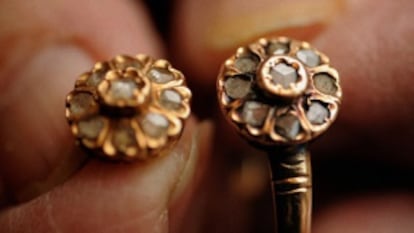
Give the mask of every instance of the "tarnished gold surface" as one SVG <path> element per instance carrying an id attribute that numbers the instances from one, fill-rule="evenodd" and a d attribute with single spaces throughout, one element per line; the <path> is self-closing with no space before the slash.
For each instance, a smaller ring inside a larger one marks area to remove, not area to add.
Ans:
<path id="1" fill-rule="evenodd" d="M 136 56 L 119 55 L 109 61 L 100 62 L 96 63 L 92 70 L 81 75 L 76 81 L 74 90 L 67 95 L 66 102 L 66 116 L 72 131 L 80 145 L 96 154 L 110 159 L 123 160 L 145 159 L 159 153 L 164 149 L 175 143 L 182 132 L 184 125 L 184 121 L 190 116 L 190 107 L 191 91 L 186 87 L 185 78 L 181 72 L 173 68 L 167 60 L 155 60 L 148 56 L 140 54 Z"/>
<path id="2" fill-rule="evenodd" d="M 311 233 L 312 187 L 311 167 L 309 153 L 303 145 L 299 147 L 283 148 L 272 151 L 269 151 L 269 155 L 272 178 L 272 189 L 274 196 L 274 209 L 276 218 L 276 228 L 278 233 Z"/>
<path id="3" fill-rule="evenodd" d="M 325 131 L 336 118 L 342 95 L 338 72 L 329 65 L 329 58 L 305 42 L 280 37 L 272 39 L 261 39 L 254 43 L 239 48 L 236 53 L 224 62 L 219 73 L 217 85 L 219 103 L 228 120 L 234 125 L 243 136 L 261 145 L 273 146 L 278 145 L 295 145 L 307 142 L 315 138 Z M 287 88 L 274 84 L 269 78 L 269 62 L 274 64 L 278 61 L 290 64 L 295 68 L 298 74 L 298 81 Z M 243 119 L 241 112 L 244 105 L 248 100 L 268 105 L 269 109 L 262 125 L 251 125 Z M 229 78 L 243 76 L 251 78 L 252 88 L 246 96 L 239 98 L 232 98 L 226 92 L 225 83 Z M 296 116 L 300 123 L 300 132 L 293 138 L 289 138 L 280 134 L 276 129 L 280 117 L 287 114 Z M 306 111 L 313 100 L 325 105 L 329 111 L 329 115 L 322 124 L 313 124 L 306 118 Z M 335 92 L 323 92 L 316 87 L 314 78 L 320 74 L 329 75 L 334 81 Z M 310 66 L 299 60 L 297 56 L 298 51 L 307 49 L 319 55 L 320 63 L 315 66 Z M 240 59 L 249 56 L 258 62 L 253 69 L 243 69 L 237 64 Z M 285 46 L 277 48 L 270 46 L 278 43 Z"/>
<path id="4" fill-rule="evenodd" d="M 276 221 L 276 228 L 278 233 L 311 233 L 312 185 L 310 155 L 307 149 L 307 144 L 327 130 L 337 117 L 342 95 L 338 72 L 330 66 L 328 57 L 314 48 L 308 43 L 284 37 L 266 39 L 262 38 L 255 42 L 237 49 L 236 53 L 226 60 L 223 64 L 218 75 L 217 88 L 219 104 L 227 119 L 241 135 L 258 148 L 267 151 L 269 156 L 272 179 L 273 196 Z"/>

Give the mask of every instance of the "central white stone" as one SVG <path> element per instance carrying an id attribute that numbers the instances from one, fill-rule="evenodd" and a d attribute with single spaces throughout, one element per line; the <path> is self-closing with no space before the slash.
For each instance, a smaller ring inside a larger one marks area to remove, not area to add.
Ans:
<path id="1" fill-rule="evenodd" d="M 141 126 L 143 131 L 149 136 L 154 138 L 158 138 L 165 134 L 168 128 L 169 124 L 169 123 L 166 117 L 158 113 L 148 113 L 143 119 L 141 122 Z"/>
<path id="2" fill-rule="evenodd" d="M 134 91 L 137 87 L 135 82 L 131 80 L 117 80 L 111 82 L 110 93 L 114 99 L 123 99 L 123 100 L 132 98 Z"/>
<path id="3" fill-rule="evenodd" d="M 269 106 L 258 102 L 253 101 L 249 101 L 244 104 L 244 106 L 242 112 L 242 117 L 244 121 L 248 124 L 255 126 L 259 126 L 263 125 L 266 118 L 268 114 L 269 108 Z"/>
<path id="4" fill-rule="evenodd" d="M 298 78 L 297 70 L 293 67 L 284 63 L 278 63 L 278 64 L 271 68 L 270 73 L 272 80 L 275 84 L 280 84 L 284 88 L 289 88 L 290 84 L 296 82 Z"/>
<path id="5" fill-rule="evenodd" d="M 329 116 L 329 112 L 328 109 L 318 102 L 312 102 L 312 103 L 309 108 L 309 109 L 306 114 L 306 116 L 311 123 L 314 124 L 323 124 L 328 117 Z"/>

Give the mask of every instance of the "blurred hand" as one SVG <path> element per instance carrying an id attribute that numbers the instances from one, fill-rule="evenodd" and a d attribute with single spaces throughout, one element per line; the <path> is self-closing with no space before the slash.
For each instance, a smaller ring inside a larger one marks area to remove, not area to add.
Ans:
<path id="1" fill-rule="evenodd" d="M 0 1 L 0 116 L 0 232 L 111 232 L 180 233 L 207 232 L 222 233 L 272 232 L 272 215 L 265 156 L 248 146 L 227 126 L 218 110 L 214 85 L 219 66 L 239 46 L 263 36 L 287 36 L 309 41 L 331 58 L 332 63 L 340 72 L 344 98 L 337 122 L 313 147 L 315 204 L 314 233 L 413 232 L 414 203 L 413 190 L 414 157 L 410 143 L 414 137 L 413 115 L 414 97 L 414 24 L 413 3 L 409 0 L 390 1 L 316 0 L 241 0 L 183 0 L 172 3 L 169 41 L 160 38 L 143 4 L 131 1 L 58 1 L 44 0 L 26 1 Z M 194 112 L 179 143 L 166 156 L 148 161 L 128 164 L 114 164 L 88 158 L 75 146 L 64 116 L 64 99 L 79 74 L 90 68 L 95 61 L 105 60 L 119 54 L 132 54 L 145 53 L 157 58 L 166 57 L 186 75 L 194 94 Z M 206 117 L 212 120 L 207 122 L 198 120 Z"/>

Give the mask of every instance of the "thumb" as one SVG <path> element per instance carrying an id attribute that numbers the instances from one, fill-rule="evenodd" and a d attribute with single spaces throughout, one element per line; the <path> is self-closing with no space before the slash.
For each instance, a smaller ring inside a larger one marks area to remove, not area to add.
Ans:
<path id="1" fill-rule="evenodd" d="M 190 164 L 197 161 L 200 151 L 197 149 L 208 141 L 211 130 L 211 124 L 202 124 L 196 128 L 195 121 L 191 120 L 177 146 L 166 155 L 143 163 L 113 164 L 95 160 L 89 163 L 69 181 L 62 185 L 28 203 L 7 210 L 0 214 L 0 232 L 25 232 L 29 229 L 34 232 L 121 232 L 126 233 L 131 232 L 164 233 L 168 232 L 170 214 L 173 218 L 175 213 L 169 213 L 170 205 L 177 200 L 180 195 L 190 183 L 191 177 L 197 164 Z M 189 203 L 181 203 L 182 208 L 187 207 Z"/>
<path id="2" fill-rule="evenodd" d="M 100 1 L 98 9 L 95 2 L 74 1 L 76 2 L 41 0 L 28 2 L 21 1 L 0 1 L 0 48 L 2 55 L 0 62 L 0 195 L 9 202 L 19 202 L 28 200 L 48 190 L 65 179 L 77 169 L 84 159 L 81 153 L 75 149 L 64 115 L 64 105 L 65 95 L 72 89 L 76 76 L 90 68 L 95 61 L 104 60 L 122 53 L 130 54 L 145 53 L 158 58 L 161 53 L 157 38 L 153 32 L 142 8 L 131 2 Z"/>

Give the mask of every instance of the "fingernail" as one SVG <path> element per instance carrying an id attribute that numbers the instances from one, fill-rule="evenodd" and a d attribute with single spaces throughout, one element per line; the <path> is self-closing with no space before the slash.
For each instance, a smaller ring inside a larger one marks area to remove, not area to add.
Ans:
<path id="1" fill-rule="evenodd" d="M 218 2 L 210 16 L 210 27 L 205 30 L 205 41 L 208 47 L 215 50 L 221 50 L 228 49 L 251 40 L 257 37 L 271 34 L 274 35 L 279 35 L 300 37 L 300 39 L 307 39 L 322 29 L 327 24 L 337 17 L 344 11 L 346 4 L 346 0 L 315 0 L 311 1 L 307 0 L 281 0 L 277 1 L 271 0 L 249 1 L 227 0 Z"/>
<path id="2" fill-rule="evenodd" d="M 72 87 L 74 81 L 78 75 L 92 65 L 91 58 L 84 50 L 74 45 L 66 44 L 52 44 L 38 50 L 32 54 L 14 54 L 25 58 L 23 62 L 14 68 L 12 79 L 7 80 L 5 91 L 0 94 L 0 113 L 3 117 L 0 121 L 0 151 L 2 155 L 0 159 L 0 168 L 8 198 L 16 202 L 26 201 L 46 191 L 65 180 L 82 162 L 84 158 L 78 151 L 74 151 L 74 142 L 70 136 L 64 114 L 64 102 L 65 96 Z"/>

